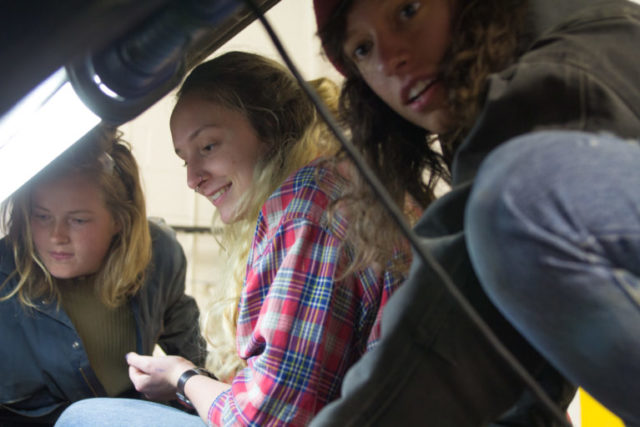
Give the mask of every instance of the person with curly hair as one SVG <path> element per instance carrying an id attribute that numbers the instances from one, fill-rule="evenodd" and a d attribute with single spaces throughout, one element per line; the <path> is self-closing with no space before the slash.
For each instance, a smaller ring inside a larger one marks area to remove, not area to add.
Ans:
<path id="1" fill-rule="evenodd" d="M 407 192 L 426 209 L 415 228 L 423 243 L 495 335 L 539 383 L 562 413 L 574 393 L 574 385 L 581 386 L 633 426 L 640 422 L 637 398 L 640 393 L 640 309 L 639 287 L 640 231 L 640 149 L 636 139 L 640 133 L 640 56 L 640 6 L 625 0 L 314 0 L 318 30 L 326 56 L 345 77 L 340 105 L 354 143 L 398 202 Z M 415 257 L 410 276 L 385 307 L 380 343 L 347 373 L 341 398 L 320 412 L 311 425 L 410 425 L 427 424 L 451 426 L 508 425 L 554 425 L 563 422 L 550 415 L 450 295 L 436 269 Z M 435 201 L 429 184 L 440 177 L 450 181 L 452 190 Z"/>

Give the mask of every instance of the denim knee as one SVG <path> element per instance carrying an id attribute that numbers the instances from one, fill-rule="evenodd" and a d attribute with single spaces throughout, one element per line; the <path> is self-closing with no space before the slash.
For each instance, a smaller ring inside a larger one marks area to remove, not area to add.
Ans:
<path id="1" fill-rule="evenodd" d="M 465 217 L 466 238 L 471 260 L 482 283 L 491 298 L 500 291 L 500 285 L 507 282 L 506 277 L 511 273 L 505 268 L 512 262 L 509 258 L 515 255 L 507 249 L 516 245 L 518 221 L 514 221 L 513 205 L 517 205 L 517 210 L 527 209 L 527 186 L 533 181 L 541 182 L 529 175 L 539 172 L 535 161 L 532 162 L 532 155 L 540 146 L 540 135 L 530 134 L 513 140 L 496 149 L 483 163 L 474 181 L 472 191 L 466 206 Z M 522 171 L 533 166 L 533 170 L 526 173 L 529 177 L 525 180 L 518 177 Z"/>
<path id="2" fill-rule="evenodd" d="M 631 425 L 638 425 L 637 397 L 640 392 L 637 379 L 640 371 L 636 362 L 640 353 L 639 326 L 640 314 L 640 213 L 640 148 L 637 141 L 627 141 L 608 135 L 565 131 L 533 133 L 516 138 L 497 149 L 485 160 L 478 172 L 465 212 L 466 241 L 473 266 L 484 289 L 499 309 L 539 351 L 575 384 L 582 386 L 600 401 L 619 414 Z"/>
<path id="3" fill-rule="evenodd" d="M 611 236 L 637 236 L 640 199 L 637 189 L 640 179 L 637 165 L 640 160 L 640 150 L 637 141 L 630 143 L 610 135 L 570 131 L 546 131 L 527 134 L 513 139 L 495 150 L 485 159 L 477 174 L 465 213 L 465 225 L 470 252 L 474 263 L 505 263 L 515 256 L 522 257 L 511 249 L 516 245 L 531 246 L 534 241 L 539 251 L 562 251 L 564 257 L 573 258 L 579 262 L 591 261 L 591 258 L 604 257 L 614 265 L 639 273 L 637 261 L 629 258 L 628 253 L 637 251 L 621 250 L 622 245 L 611 241 Z M 487 250 L 499 253 L 500 259 L 491 253 L 487 254 Z"/>
<path id="4" fill-rule="evenodd" d="M 491 296 L 503 292 L 502 286 L 509 282 L 509 292 L 519 292 L 514 286 L 527 286 L 528 280 L 516 280 L 521 277 L 526 279 L 527 269 L 532 257 L 551 252 L 581 261 L 591 252 L 581 250 L 590 244 L 592 230 L 596 221 L 600 224 L 608 223 L 606 218 L 590 217 L 584 213 L 601 211 L 603 201 L 593 196 L 605 180 L 604 174 L 611 173 L 598 164 L 604 145 L 611 141 L 624 145 L 614 137 L 574 131 L 545 131 L 526 134 L 515 138 L 493 151 L 485 160 L 478 171 L 465 212 L 466 237 L 471 259 L 484 287 Z M 613 144 L 612 150 L 618 150 L 619 144 Z"/>

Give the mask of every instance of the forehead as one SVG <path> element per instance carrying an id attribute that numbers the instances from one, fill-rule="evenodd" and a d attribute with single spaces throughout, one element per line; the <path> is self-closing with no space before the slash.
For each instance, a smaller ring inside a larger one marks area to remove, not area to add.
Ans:
<path id="1" fill-rule="evenodd" d="M 239 110 L 209 99 L 199 95 L 187 95 L 179 100 L 172 113 L 170 125 L 175 149 L 179 151 L 188 149 L 189 144 L 197 140 L 203 135 L 209 135 L 213 132 L 246 132 L 255 133 L 252 125 L 246 115 Z"/>
<path id="2" fill-rule="evenodd" d="M 36 204 L 41 204 L 61 206 L 66 204 L 70 207 L 104 205 L 104 201 L 102 191 L 95 178 L 86 173 L 77 172 L 73 172 L 68 174 L 60 176 L 41 179 L 33 184 L 31 195 L 32 201 Z"/>
<path id="3" fill-rule="evenodd" d="M 228 109 L 218 103 L 197 94 L 189 94 L 180 98 L 176 104 L 171 115 L 170 126 L 173 133 L 179 132 L 183 133 L 188 132 L 193 132 L 195 128 L 205 125 L 212 125 L 225 123 L 225 113 Z M 183 137 L 186 135 L 179 135 Z"/>

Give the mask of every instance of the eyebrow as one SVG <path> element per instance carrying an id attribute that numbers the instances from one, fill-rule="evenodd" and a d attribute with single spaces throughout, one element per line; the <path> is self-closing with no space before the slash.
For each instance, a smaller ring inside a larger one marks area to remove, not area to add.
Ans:
<path id="1" fill-rule="evenodd" d="M 220 126 L 216 124 L 206 124 L 208 125 L 204 125 L 197 129 L 193 132 L 187 137 L 187 141 L 192 141 L 198 137 L 200 133 L 201 133 L 206 130 L 212 128 L 220 128 Z M 175 149 L 174 151 L 176 155 L 180 156 L 180 151 L 179 149 Z"/>
<path id="2" fill-rule="evenodd" d="M 77 210 L 71 211 L 64 213 L 67 214 L 92 214 L 95 212 L 94 211 L 86 209 L 79 209 Z M 50 212 L 50 210 L 42 206 L 33 204 L 33 210 L 37 210 L 36 209 L 48 212 Z"/>
<path id="3" fill-rule="evenodd" d="M 220 128 L 222 127 L 216 124 L 207 124 L 202 126 L 198 129 L 193 132 L 188 138 L 189 142 L 197 138 L 202 132 L 211 128 Z"/>

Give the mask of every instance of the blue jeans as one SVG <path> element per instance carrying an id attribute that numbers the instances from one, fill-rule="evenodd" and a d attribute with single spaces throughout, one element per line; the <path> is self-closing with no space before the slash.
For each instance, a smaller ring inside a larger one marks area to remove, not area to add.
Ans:
<path id="1" fill-rule="evenodd" d="M 88 426 L 99 427 L 145 427 L 149 426 L 160 427 L 202 427 L 206 425 L 198 415 L 192 415 L 169 406 L 153 402 L 136 399 L 114 398 L 91 398 L 76 402 L 66 409 L 55 424 L 56 427 L 84 427 Z"/>
<path id="2" fill-rule="evenodd" d="M 627 426 L 640 425 L 640 241 L 640 147 L 637 142 L 624 141 L 608 135 L 557 131 L 535 133 L 517 138 L 495 150 L 484 162 L 478 173 L 466 211 L 465 224 L 471 261 L 482 284 L 492 301 L 526 338 L 571 381 L 581 386 L 625 421 Z"/>

